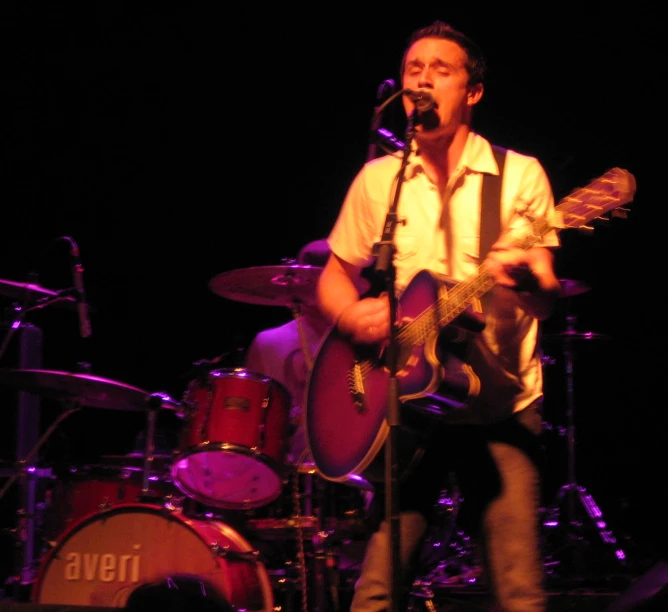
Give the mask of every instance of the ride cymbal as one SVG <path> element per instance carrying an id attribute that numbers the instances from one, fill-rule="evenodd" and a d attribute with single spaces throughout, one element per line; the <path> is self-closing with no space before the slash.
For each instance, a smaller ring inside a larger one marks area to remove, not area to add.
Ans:
<path id="1" fill-rule="evenodd" d="M 112 380 L 88 374 L 46 370 L 28 369 L 1 369 L 0 374 L 0 385 L 7 385 L 13 388 L 60 400 L 73 402 L 82 406 L 127 411 L 144 411 L 156 404 L 161 408 L 176 409 L 175 405 L 163 399 L 162 394 L 150 394 L 136 387 Z"/>

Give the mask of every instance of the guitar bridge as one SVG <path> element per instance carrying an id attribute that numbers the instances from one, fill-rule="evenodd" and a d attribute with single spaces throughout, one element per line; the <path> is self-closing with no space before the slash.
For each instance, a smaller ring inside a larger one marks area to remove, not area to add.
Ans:
<path id="1" fill-rule="evenodd" d="M 356 361 L 351 369 L 349 370 L 347 375 L 349 392 L 356 408 L 359 413 L 366 411 L 366 406 L 364 400 L 364 383 L 362 369 L 360 362 Z"/>

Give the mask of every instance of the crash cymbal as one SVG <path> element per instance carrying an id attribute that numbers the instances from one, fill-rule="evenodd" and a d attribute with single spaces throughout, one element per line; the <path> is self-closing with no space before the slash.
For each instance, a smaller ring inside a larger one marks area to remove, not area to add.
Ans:
<path id="1" fill-rule="evenodd" d="M 152 404 L 162 408 L 175 409 L 177 404 L 165 401 L 162 394 L 150 394 L 136 387 L 112 380 L 88 374 L 57 371 L 29 369 L 1 369 L 0 374 L 0 385 L 7 385 L 13 388 L 60 400 L 73 402 L 82 406 L 127 411 L 146 411 Z"/>
<path id="2" fill-rule="evenodd" d="M 214 276 L 209 283 L 209 288 L 218 295 L 236 301 L 258 305 L 266 305 L 290 307 L 297 303 L 314 305 L 316 285 L 323 268 L 316 266 L 293 264 L 295 265 L 284 265 L 257 267 L 233 270 Z M 358 290 L 361 294 L 366 292 L 370 287 L 370 283 L 364 279 L 359 279 Z"/>
<path id="3" fill-rule="evenodd" d="M 317 280 L 322 271 L 321 267 L 302 265 L 273 266 L 255 267 L 234 270 L 222 273 L 212 278 L 209 284 L 210 289 L 218 295 L 236 301 L 258 305 L 291 306 L 295 303 L 312 303 L 314 297 Z"/>
<path id="4" fill-rule="evenodd" d="M 572 330 L 567 330 L 563 332 L 551 334 L 546 334 L 542 336 L 542 339 L 548 342 L 564 342 L 568 340 L 577 341 L 608 340 L 611 338 L 608 335 L 594 332 L 584 332 Z"/>
<path id="5" fill-rule="evenodd" d="M 75 308 L 79 300 L 69 291 L 57 291 L 45 288 L 33 283 L 23 283 L 0 279 L 0 295 L 4 295 L 19 301 L 24 304 L 35 305 L 42 301 L 46 302 L 50 302 L 55 298 L 60 298 L 57 304 Z"/>
<path id="6" fill-rule="evenodd" d="M 572 297 L 590 291 L 590 286 L 583 282 L 578 280 L 566 279 L 558 279 L 561 285 L 561 289 L 559 297 Z"/>
<path id="7" fill-rule="evenodd" d="M 255 267 L 234 270 L 222 273 L 212 278 L 209 284 L 210 289 L 219 296 L 246 303 L 259 305 L 292 306 L 295 302 L 312 303 L 314 297 L 317 280 L 322 271 L 321 267 L 298 265 L 273 266 Z"/>

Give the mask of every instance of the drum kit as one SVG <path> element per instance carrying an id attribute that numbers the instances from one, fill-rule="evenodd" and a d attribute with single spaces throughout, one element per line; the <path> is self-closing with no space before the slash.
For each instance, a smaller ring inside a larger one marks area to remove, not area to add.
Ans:
<path id="1" fill-rule="evenodd" d="M 207 580 L 235 609 L 262 612 L 298 607 L 323 612 L 333 607 L 339 596 L 324 575 L 358 560 L 341 561 L 341 549 L 365 538 L 364 514 L 373 488 L 362 483 L 358 489 L 323 480 L 312 463 L 287 464 L 286 456 L 291 397 L 285 388 L 274 379 L 242 367 L 223 367 L 203 359 L 179 400 L 86 372 L 72 372 L 32 368 L 0 368 L 0 386 L 58 403 L 63 409 L 55 421 L 5 475 L 0 501 L 14 484 L 20 486 L 40 462 L 44 443 L 68 416 L 81 410 L 109 410 L 144 415 L 146 425 L 143 450 L 127 454 L 102 455 L 98 464 L 73 465 L 64 476 L 39 468 L 49 481 L 43 504 L 37 499 L 31 508 L 20 508 L 17 515 L 37 516 L 36 506 L 44 507 L 36 550 L 22 557 L 33 561 L 31 568 L 19 568 L 24 589 L 32 603 L 123 607 L 136 587 L 171 576 L 192 576 Z M 300 304 L 311 303 L 321 268 L 291 264 L 232 271 L 212 278 L 210 288 L 218 295 L 246 303 L 289 307 L 298 318 Z M 22 304 L 13 310 L 21 315 L 53 303 L 76 306 L 75 297 L 30 283 L 0 281 L 0 293 Z M 156 451 L 157 416 L 168 410 L 181 423 L 177 448 Z"/>
<path id="2" fill-rule="evenodd" d="M 46 604 L 124 606 L 132 592 L 140 585 L 155 582 L 167 576 L 188 575 L 208 580 L 236 609 L 263 612 L 296 607 L 323 612 L 340 610 L 340 576 L 331 572 L 351 568 L 348 584 L 353 585 L 367 532 L 365 518 L 374 487 L 363 479 L 354 486 L 322 480 L 313 463 L 286 464 L 286 446 L 291 399 L 283 385 L 259 372 L 202 361 L 180 400 L 91 374 L 27 368 L 0 369 L 0 386 L 59 401 L 66 409 L 20 461 L 0 489 L 0 498 L 39 463 L 40 447 L 67 416 L 79 410 L 97 409 L 144 413 L 147 422 L 142 452 L 102 456 L 100 464 L 73 466 L 65 478 L 50 489 L 44 541 L 28 575 L 29 600 Z M 299 321 L 299 305 L 312 302 L 321 268 L 292 264 L 235 270 L 214 276 L 208 287 L 219 296 L 244 303 L 288 307 Z M 433 562 L 434 550 L 455 549 L 460 571 L 454 576 L 451 562 L 440 552 L 434 569 L 420 579 L 422 585 L 445 585 L 479 571 L 468 537 L 454 528 L 459 500 L 445 491 L 438 505 L 446 509 L 424 556 Z M 21 313 L 53 303 L 69 307 L 76 303 L 72 296 L 30 284 L 0 280 L 0 293 L 28 305 Z M 176 415 L 182 424 L 177 449 L 155 451 L 156 418 L 164 410 Z M 562 297 L 570 298 L 590 290 L 583 282 L 562 280 Z M 570 342 L 576 339 L 597 339 L 597 334 L 582 334 L 571 328 L 546 340 Z M 580 490 L 571 471 L 563 494 Z M 347 562 L 340 553 L 348 545 L 353 552 Z"/>

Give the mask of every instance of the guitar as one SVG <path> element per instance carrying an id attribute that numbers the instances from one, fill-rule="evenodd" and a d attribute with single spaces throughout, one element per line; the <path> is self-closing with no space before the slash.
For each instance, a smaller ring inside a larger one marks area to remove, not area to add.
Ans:
<path id="1" fill-rule="evenodd" d="M 316 469 L 325 479 L 337 482 L 352 483 L 371 468 L 389 433 L 386 417 L 390 373 L 386 363 L 387 353 L 378 347 L 353 344 L 333 327 L 320 344 L 307 383 L 305 403 L 306 436 Z M 446 357 L 438 354 L 439 338 L 475 328 L 479 299 L 491 289 L 494 283 L 483 263 L 474 275 L 459 283 L 449 283 L 445 277 L 426 270 L 419 271 L 409 283 L 399 301 L 399 309 L 406 320 L 397 331 L 397 370 L 398 398 L 401 405 L 414 400 L 418 402 L 434 397 L 455 409 L 466 405 L 466 401 L 479 392 L 479 382 L 473 371 L 455 351 Z M 610 212 L 616 216 L 624 216 L 623 205 L 632 201 L 635 190 L 635 178 L 626 170 L 613 168 L 584 187 L 578 188 L 559 202 L 549 219 L 530 219 L 532 232 L 514 241 L 514 246 L 527 249 L 538 243 L 542 236 L 552 230 L 574 229 L 592 230 L 586 224 Z"/>

